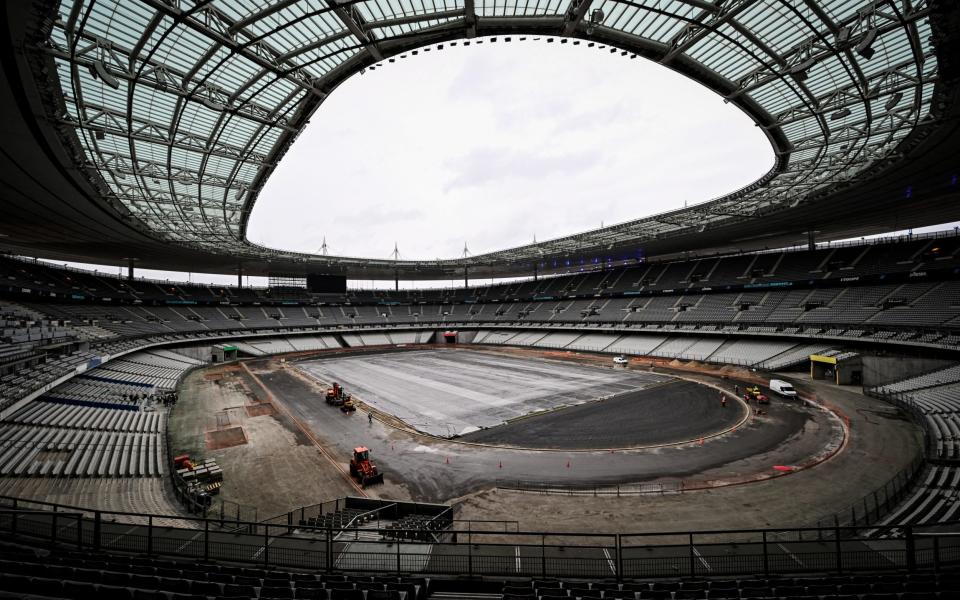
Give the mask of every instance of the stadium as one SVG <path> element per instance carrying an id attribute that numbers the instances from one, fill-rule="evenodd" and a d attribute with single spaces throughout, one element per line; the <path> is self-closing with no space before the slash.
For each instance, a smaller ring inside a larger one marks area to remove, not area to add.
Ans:
<path id="1" fill-rule="evenodd" d="M 960 4 L 947 0 L 581 0 L 532 2 L 354 0 L 21 0 L 2 4 L 0 129 L 0 597 L 121 599 L 308 598 L 336 600 L 779 599 L 911 600 L 960 597 L 960 108 Z M 253 242 L 250 227 L 255 205 L 312 120 L 355 78 L 467 46 L 528 52 L 531 44 L 572 47 L 678 74 L 746 116 L 772 152 L 773 166 L 746 186 L 651 215 L 640 202 L 628 221 L 456 258 L 360 257 L 288 250 Z M 230 278 L 231 284 L 192 281 L 192 273 Z M 144 277 L 140 270 L 178 273 L 174 279 Z"/>

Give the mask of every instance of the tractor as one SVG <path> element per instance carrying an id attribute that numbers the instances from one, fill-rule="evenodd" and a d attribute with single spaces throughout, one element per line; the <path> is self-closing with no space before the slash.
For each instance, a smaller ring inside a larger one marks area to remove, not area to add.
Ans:
<path id="1" fill-rule="evenodd" d="M 756 400 L 758 404 L 769 404 L 769 398 L 767 395 L 763 394 L 759 386 L 754 386 L 752 387 L 747 387 L 745 390 L 744 400 L 748 403 L 753 400 Z"/>
<path id="2" fill-rule="evenodd" d="M 371 485 L 384 483 L 383 474 L 378 469 L 376 465 L 369 460 L 369 449 L 365 447 L 358 447 L 354 449 L 354 453 L 350 463 L 350 470 L 351 476 L 357 480 L 363 488 Z"/>
<path id="3" fill-rule="evenodd" d="M 341 406 L 344 402 L 344 388 L 334 381 L 331 387 L 326 390 L 325 400 L 328 405 L 337 406 Z"/>
<path id="4" fill-rule="evenodd" d="M 342 412 L 348 414 L 356 411 L 357 409 L 351 395 L 347 394 L 344 399 L 340 407 Z"/>

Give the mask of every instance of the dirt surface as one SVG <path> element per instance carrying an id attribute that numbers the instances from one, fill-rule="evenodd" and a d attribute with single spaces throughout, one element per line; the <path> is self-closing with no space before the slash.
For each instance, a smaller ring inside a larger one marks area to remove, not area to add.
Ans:
<path id="1" fill-rule="evenodd" d="M 788 373 L 779 376 L 793 382 L 797 388 L 839 408 L 850 417 L 849 439 L 843 451 L 816 467 L 774 479 L 747 484 L 675 494 L 654 494 L 624 497 L 608 497 L 540 495 L 499 490 L 487 490 L 466 496 L 455 502 L 460 519 L 514 519 L 521 530 L 546 531 L 648 532 L 704 529 L 806 526 L 831 521 L 831 514 L 848 511 L 851 505 L 860 505 L 864 496 L 879 488 L 911 462 L 919 448 L 921 433 L 896 407 L 864 396 L 857 390 L 810 380 L 802 374 Z M 785 448 L 805 437 L 803 433 L 790 439 Z M 742 380 L 749 380 L 754 374 L 744 371 Z M 738 373 L 728 370 L 732 383 Z M 710 477 L 709 470 L 700 477 Z"/>
<path id="2" fill-rule="evenodd" d="M 231 427 L 229 428 L 206 432 L 206 445 L 208 450 L 217 450 L 248 443 L 242 427 Z"/>
<path id="3" fill-rule="evenodd" d="M 598 448 L 618 448 L 661 445 L 689 441 L 727 429 L 743 419 L 745 407 L 729 398 L 724 407 L 716 389 L 688 381 L 673 380 L 654 387 L 620 394 L 612 398 L 560 409 L 544 414 L 536 414 L 499 426 L 461 436 L 464 441 L 536 448 L 573 449 Z"/>
<path id="4" fill-rule="evenodd" d="M 539 450 L 483 446 L 424 435 L 399 427 L 395 420 L 376 411 L 372 420 L 364 418 L 368 408 L 362 401 L 359 412 L 346 416 L 323 402 L 324 384 L 297 370 L 268 359 L 246 362 L 272 394 L 299 422 L 306 426 L 345 467 L 353 447 L 361 443 L 371 449 L 373 458 L 385 473 L 387 485 L 370 488 L 367 493 L 386 498 L 440 502 L 504 482 L 513 485 L 516 481 L 566 485 L 613 484 L 666 481 L 669 486 L 686 479 L 700 485 L 727 483 L 774 475 L 773 466 L 803 464 L 843 438 L 839 422 L 824 411 L 799 402 L 780 402 L 769 405 L 768 413 L 722 435 L 675 446 L 611 451 Z M 705 381 L 732 387 L 732 382 L 703 377 Z M 534 352 L 526 359 L 536 363 L 538 353 Z"/>
<path id="5" fill-rule="evenodd" d="M 458 518 L 518 521 L 521 529 L 613 532 L 807 525 L 861 499 L 864 494 L 881 486 L 912 459 L 918 443 L 918 431 L 892 407 L 849 390 L 796 380 L 797 387 L 851 421 L 845 449 L 812 468 L 772 479 L 693 492 L 608 497 L 540 495 L 491 489 L 501 481 L 518 479 L 567 484 L 635 482 L 680 482 L 690 488 L 743 481 L 777 474 L 771 467 L 815 462 L 837 437 L 841 421 L 816 405 L 775 400 L 765 415 L 751 418 L 734 431 L 718 437 L 679 446 L 615 452 L 524 450 L 477 446 L 422 435 L 402 429 L 386 413 L 370 412 L 360 395 L 360 410 L 348 416 L 322 402 L 324 385 L 272 358 L 246 362 L 242 370 L 228 372 L 218 384 L 194 373 L 184 386 L 208 386 L 200 392 L 205 399 L 188 414 L 176 407 L 170 431 L 194 426 L 194 443 L 210 427 L 243 425 L 250 443 L 212 453 L 224 467 L 228 495 L 267 507 L 278 513 L 295 506 L 359 493 L 341 476 L 354 445 L 369 446 L 372 458 L 385 473 L 386 483 L 363 492 L 376 497 L 457 503 Z M 716 368 L 653 362 L 659 375 L 677 375 L 732 391 L 734 385 L 760 381 L 765 375 L 734 368 Z M 245 408 L 256 401 L 272 401 L 276 415 L 248 418 Z M 634 361 L 631 369 L 651 369 L 650 362 Z M 585 355 L 582 360 L 600 365 L 601 361 Z M 228 414 L 229 424 L 217 419 L 216 414 Z M 537 350 L 525 355 L 537 359 Z"/>
<path id="6" fill-rule="evenodd" d="M 215 458 L 224 471 L 224 484 L 220 492 L 223 499 L 240 504 L 263 518 L 282 513 L 294 508 L 353 494 L 355 490 L 344 478 L 341 473 L 297 427 L 295 423 L 273 408 L 265 410 L 264 394 L 243 370 L 223 370 L 220 366 L 191 372 L 180 386 L 180 400 L 171 413 L 169 428 L 171 444 L 174 455 L 186 453 L 199 458 Z M 248 443 L 207 451 L 205 438 L 211 433 L 215 435 L 241 427 Z"/>

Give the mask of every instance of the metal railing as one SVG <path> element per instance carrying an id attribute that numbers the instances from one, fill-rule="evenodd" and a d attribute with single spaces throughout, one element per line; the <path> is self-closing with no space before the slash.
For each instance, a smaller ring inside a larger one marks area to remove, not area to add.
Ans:
<path id="1" fill-rule="evenodd" d="M 926 459 L 921 455 L 916 457 L 913 461 L 878 488 L 866 494 L 858 501 L 854 502 L 845 508 L 837 511 L 816 521 L 816 527 L 827 527 L 840 525 L 846 527 L 866 527 L 875 525 L 895 510 L 914 488 L 914 484 L 926 465 Z"/>
<path id="2" fill-rule="evenodd" d="M 432 541 L 407 542 L 397 537 L 398 530 L 369 530 L 382 535 L 382 541 L 335 542 L 342 530 L 301 527 L 291 530 L 287 524 L 244 523 L 240 530 L 229 532 L 215 529 L 216 523 L 208 519 L 141 515 L 137 524 L 111 522 L 108 511 L 67 510 L 61 511 L 36 510 L 10 499 L 0 503 L 0 531 L 5 539 L 31 545 L 214 561 L 219 560 L 269 567 L 372 574 L 472 576 L 569 577 L 624 579 L 754 575 L 768 576 L 809 572 L 851 573 L 884 570 L 951 569 L 960 564 L 960 538 L 954 533 L 913 528 L 886 528 L 892 535 L 880 547 L 860 535 L 858 529 L 845 527 L 624 533 L 517 532 L 457 531 L 442 532 Z"/>
<path id="3" fill-rule="evenodd" d="M 683 480 L 640 483 L 602 484 L 562 484 L 512 479 L 495 479 L 495 485 L 497 489 L 530 493 L 543 495 L 590 496 L 596 497 L 607 496 L 619 497 L 624 496 L 677 494 L 694 487 Z"/>
<path id="4" fill-rule="evenodd" d="M 937 460 L 950 458 L 943 455 L 951 452 L 945 446 L 936 444 L 938 437 L 937 432 L 932 431 L 932 424 L 927 417 L 927 413 L 912 396 L 917 390 L 898 392 L 879 392 L 876 388 L 864 389 L 864 394 L 890 403 L 902 409 L 918 427 L 922 429 L 924 436 L 924 450 L 927 458 Z"/>

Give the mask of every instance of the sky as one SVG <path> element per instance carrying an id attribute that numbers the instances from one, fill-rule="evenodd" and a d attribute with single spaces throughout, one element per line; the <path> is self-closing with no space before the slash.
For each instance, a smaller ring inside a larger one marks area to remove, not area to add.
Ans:
<path id="1" fill-rule="evenodd" d="M 467 252 L 477 254 L 559 236 L 648 215 L 716 197 L 756 180 L 773 166 L 773 152 L 765 136 L 741 111 L 704 87 L 653 62 L 610 54 L 608 50 L 541 41 L 499 42 L 434 48 L 350 78 L 327 98 L 264 187 L 255 206 L 247 233 L 252 241 L 276 248 L 316 253 L 326 239 L 329 254 L 389 258 L 396 246 L 402 259 L 455 258 Z"/>

